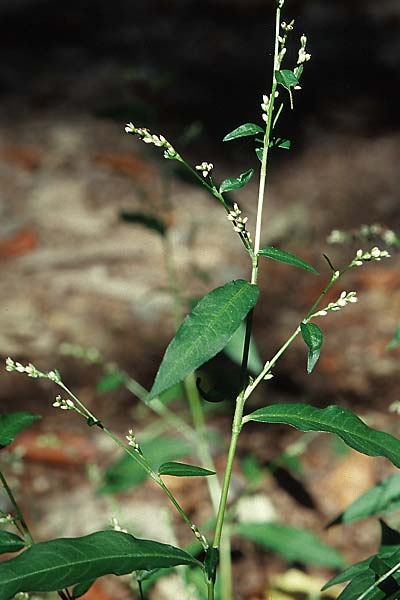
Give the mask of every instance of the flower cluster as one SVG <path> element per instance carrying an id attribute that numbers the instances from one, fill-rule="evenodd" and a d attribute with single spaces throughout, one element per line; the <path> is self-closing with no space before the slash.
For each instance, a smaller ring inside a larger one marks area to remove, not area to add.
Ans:
<path id="1" fill-rule="evenodd" d="M 56 383 L 61 383 L 61 379 L 60 374 L 56 369 L 50 371 L 46 373 L 40 371 L 31 363 L 25 366 L 18 362 L 8 357 L 5 362 L 5 367 L 7 371 L 11 372 L 15 371 L 26 374 L 30 377 L 35 378 L 45 378 Z"/>
<path id="2" fill-rule="evenodd" d="M 349 292 L 343 291 L 337 301 L 329 303 L 324 309 L 320 310 L 312 315 L 312 317 L 322 316 L 326 316 L 329 311 L 335 312 L 339 310 L 348 304 L 356 303 L 358 300 L 356 292 Z"/>
<path id="3" fill-rule="evenodd" d="M 14 517 L 10 514 L 8 514 L 2 513 L 3 516 L 0 516 L 0 524 L 11 524 L 15 522 L 15 521 Z"/>
<path id="4" fill-rule="evenodd" d="M 235 203 L 232 210 L 228 212 L 227 218 L 233 223 L 233 227 L 234 231 L 242 235 L 243 239 L 250 244 L 252 241 L 249 232 L 246 227 L 246 225 L 248 218 L 246 217 L 242 218 L 241 216 L 242 212 L 239 208 L 237 203 Z"/>
<path id="5" fill-rule="evenodd" d="M 126 438 L 128 441 L 128 445 L 133 447 L 135 451 L 141 453 L 140 447 L 137 441 L 134 433 L 132 429 L 130 429 Z"/>
<path id="6" fill-rule="evenodd" d="M 202 171 L 202 176 L 205 178 L 209 177 L 214 166 L 212 163 L 208 163 L 204 161 L 200 164 L 196 165 L 195 169 L 199 171 Z"/>
<path id="7" fill-rule="evenodd" d="M 381 250 L 376 246 L 369 251 L 364 251 L 360 249 L 357 251 L 356 256 L 351 263 L 349 267 L 360 266 L 365 262 L 372 261 L 379 261 L 383 258 L 389 258 L 390 254 L 385 250 Z"/>
<path id="8" fill-rule="evenodd" d="M 132 123 L 128 123 L 125 127 L 125 132 L 133 134 L 138 136 L 144 143 L 148 144 L 152 144 L 158 147 L 164 148 L 164 157 L 168 159 L 175 159 L 179 160 L 180 157 L 176 151 L 171 144 L 167 141 L 163 135 L 156 135 L 152 134 L 147 128 L 136 128 Z"/>
<path id="9" fill-rule="evenodd" d="M 63 342 L 59 348 L 59 352 L 64 355 L 73 357 L 78 359 L 82 359 L 90 363 L 95 364 L 100 363 L 102 358 L 98 349 L 94 347 L 90 347 L 86 348 L 76 344 L 72 344 L 67 342 Z"/>
<path id="10" fill-rule="evenodd" d="M 57 395 L 53 404 L 53 407 L 59 408 L 62 410 L 75 410 L 75 405 L 73 401 L 69 399 L 64 399 L 59 395 Z"/>
<path id="11" fill-rule="evenodd" d="M 46 376 L 37 369 L 34 365 L 30 363 L 25 366 L 20 363 L 15 361 L 9 357 L 5 361 L 6 366 L 6 370 L 10 372 L 15 371 L 28 374 L 28 376 L 34 378 Z"/>
<path id="12" fill-rule="evenodd" d="M 309 61 L 311 58 L 311 54 L 307 53 L 306 48 L 307 41 L 307 37 L 303 34 L 300 39 L 300 42 L 301 46 L 298 52 L 298 57 L 297 64 L 300 65 L 304 63 Z"/>

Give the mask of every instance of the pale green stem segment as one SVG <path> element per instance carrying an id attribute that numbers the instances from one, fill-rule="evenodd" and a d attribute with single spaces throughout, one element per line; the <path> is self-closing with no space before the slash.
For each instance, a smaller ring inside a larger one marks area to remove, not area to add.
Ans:
<path id="1" fill-rule="evenodd" d="M 252 326 L 253 311 L 250 311 L 246 321 L 246 330 L 241 372 L 241 391 L 236 399 L 236 404 L 232 427 L 232 433 L 222 488 L 213 544 L 213 549 L 220 550 L 222 533 L 225 517 L 228 496 L 231 478 L 238 440 L 242 426 L 243 411 L 246 399 L 245 394 L 247 374 L 247 367 Z M 275 42 L 272 84 L 268 116 L 263 143 L 263 152 L 261 164 L 257 212 L 256 227 L 254 249 L 249 253 L 252 261 L 251 283 L 256 285 L 258 276 L 258 253 L 260 249 L 260 244 L 264 199 L 267 173 L 268 155 L 273 118 L 275 94 L 277 86 L 275 71 L 279 69 L 279 37 L 281 12 L 279 4 L 276 11 L 275 32 Z M 214 600 L 214 581 L 208 581 L 208 600 Z"/>
<path id="2" fill-rule="evenodd" d="M 115 434 L 102 424 L 100 420 L 95 416 L 63 382 L 60 380 L 55 382 L 70 396 L 79 408 L 78 413 L 93 420 L 93 424 L 97 424 L 104 433 L 109 437 L 127 454 L 143 468 L 148 474 L 151 479 L 163 490 L 184 520 L 190 528 L 195 536 L 200 542 L 205 550 L 209 547 L 206 539 L 192 522 L 163 481 L 159 474 L 154 471 L 140 452 L 141 451 L 133 450 L 119 439 Z"/>

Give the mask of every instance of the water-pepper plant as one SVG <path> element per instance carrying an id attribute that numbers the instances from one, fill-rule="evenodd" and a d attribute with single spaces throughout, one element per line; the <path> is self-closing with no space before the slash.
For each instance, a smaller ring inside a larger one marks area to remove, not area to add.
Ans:
<path id="1" fill-rule="evenodd" d="M 36 542 L 4 473 L 0 471 L 0 480 L 12 508 L 10 513 L 1 512 L 0 552 L 16 555 L 0 563 L 0 600 L 28 598 L 30 593 L 56 592 L 62 600 L 81 598 L 99 577 L 110 574 L 119 575 L 134 574 L 140 599 L 146 598 L 146 580 L 181 565 L 193 572 L 199 585 L 199 598 L 230 600 L 235 594 L 236 582 L 231 580 L 229 539 L 234 526 L 229 514 L 228 497 L 241 432 L 251 421 L 267 428 L 275 423 L 285 424 L 304 432 L 327 432 L 339 437 L 347 446 L 367 455 L 384 457 L 400 467 L 400 441 L 387 433 L 373 429 L 351 411 L 336 405 L 320 408 L 304 403 L 269 404 L 253 411 L 247 409 L 248 401 L 257 388 L 272 377 L 274 368 L 296 338 L 303 338 L 307 356 L 304 367 L 310 375 L 316 367 L 323 345 L 322 319 L 357 302 L 356 292 L 338 289 L 335 301 L 326 302 L 325 296 L 351 270 L 389 257 L 388 251 L 377 246 L 360 250 L 341 268 L 335 268 L 327 256 L 327 278 L 315 300 L 270 359 L 260 364 L 251 360 L 253 314 L 259 299 L 258 277 L 260 264 L 272 260 L 303 270 L 305 278 L 318 276 L 316 269 L 301 258 L 280 248 L 265 245 L 263 239 L 269 233 L 263 222 L 265 208 L 269 157 L 271 152 L 290 148 L 290 141 L 279 136 L 279 124 L 285 109 L 292 110 L 301 87 L 302 73 L 310 58 L 306 35 L 301 35 L 295 64 L 287 63 L 286 50 L 295 22 L 282 20 L 283 0 L 277 0 L 271 88 L 262 95 L 259 123 L 247 122 L 236 127 L 223 138 L 225 143 L 240 143 L 241 138 L 251 138 L 255 145 L 255 167 L 217 184 L 214 179 L 214 165 L 206 161 L 192 166 L 164 136 L 151 133 L 149 129 L 129 123 L 125 128 L 126 133 L 149 145 L 159 148 L 167 160 L 176 162 L 190 173 L 221 206 L 221 218 L 231 221 L 232 230 L 248 259 L 248 278 L 230 281 L 208 292 L 185 317 L 182 303 L 177 302 L 175 314 L 177 322 L 176 333 L 165 352 L 151 389 L 147 391 L 122 371 L 114 370 L 112 376 L 127 386 L 152 410 L 195 443 L 198 465 L 167 460 L 155 466 L 133 423 L 122 439 L 111 430 L 101 416 L 93 413 L 65 383 L 58 369 L 41 370 L 32 364 L 24 365 L 10 358 L 6 360 L 6 371 L 48 380 L 58 387 L 59 393 L 53 402 L 54 408 L 79 414 L 87 426 L 97 428 L 120 448 L 125 457 L 164 492 L 166 499 L 193 535 L 194 544 L 184 548 L 136 537 L 115 524 L 112 530 L 95 531 L 87 536 Z M 206 390 L 195 371 L 223 350 L 239 332 L 243 333 L 238 383 L 230 400 L 234 408 L 224 472 L 216 471 L 208 444 L 207 427 L 202 403 L 221 401 L 219 390 Z M 350 567 L 327 583 L 326 588 L 336 583 L 351 582 L 340 594 L 341 600 L 398 598 L 400 586 L 400 535 L 382 522 L 382 543 L 376 555 Z M 166 475 L 176 477 L 204 477 L 207 481 L 214 518 L 204 527 L 192 521 L 163 479 Z M 394 475 L 371 490 L 345 511 L 331 525 L 350 521 L 398 506 L 399 478 Z M 276 548 L 286 544 L 287 556 L 296 557 L 296 543 L 306 555 L 316 541 L 309 532 L 295 536 L 288 526 L 280 528 L 275 525 L 241 524 L 233 531 L 261 543 L 274 536 Z M 8 447 L 22 430 L 38 419 L 38 415 L 26 411 L 0 415 L 0 449 Z M 231 198 L 255 176 L 257 170 L 259 179 L 255 231 L 251 231 L 238 199 L 232 205 Z M 159 398 L 178 385 L 185 389 L 194 424 L 187 423 Z M 343 564 L 338 553 L 314 546 L 314 553 L 329 555 L 329 566 L 337 569 Z M 160 220 L 152 219 L 150 224 L 164 237 L 165 229 Z"/>

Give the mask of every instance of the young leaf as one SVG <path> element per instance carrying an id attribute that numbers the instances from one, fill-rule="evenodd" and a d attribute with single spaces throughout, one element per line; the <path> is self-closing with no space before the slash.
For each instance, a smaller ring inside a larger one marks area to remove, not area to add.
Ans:
<path id="1" fill-rule="evenodd" d="M 174 338 L 168 346 L 149 395 L 149 399 L 153 398 L 183 379 L 190 373 L 209 360 L 223 349 L 249 311 L 253 308 L 257 301 L 259 292 L 257 287 L 243 280 L 236 280 L 215 289 L 202 298 L 181 325 Z"/>
<path id="2" fill-rule="evenodd" d="M 263 151 L 264 151 L 262 147 L 258 147 L 260 148 L 255 148 L 256 155 L 260 162 L 262 162 L 263 155 Z"/>
<path id="3" fill-rule="evenodd" d="M 38 415 L 27 412 L 15 412 L 2 415 L 0 415 L 0 449 L 5 447 L 13 441 L 19 432 L 41 417 Z"/>
<path id="4" fill-rule="evenodd" d="M 0 554 L 7 553 L 16 552 L 20 550 L 25 547 L 25 542 L 17 535 L 13 533 L 6 531 L 0 531 Z"/>
<path id="5" fill-rule="evenodd" d="M 328 526 L 344 523 L 348 523 L 385 512 L 397 510 L 400 508 L 400 473 L 396 473 L 381 481 L 376 485 L 369 489 L 351 504 L 336 518 Z"/>
<path id="6" fill-rule="evenodd" d="M 56 591 L 86 581 L 93 580 L 107 574 L 123 575 L 135 570 L 171 567 L 179 565 L 202 566 L 194 557 L 180 549 L 169 545 L 149 540 L 139 539 L 125 533 L 114 531 L 101 531 L 79 538 L 63 538 L 36 544 L 18 556 L 0 564 L 0 587 L 2 591 L 1 600 L 9 600 L 18 592 L 45 592 Z"/>
<path id="7" fill-rule="evenodd" d="M 311 431 L 328 432 L 336 434 L 350 447 L 364 454 L 371 456 L 383 456 L 390 460 L 395 466 L 400 467 L 400 441 L 391 435 L 369 427 L 358 417 L 349 410 L 333 405 L 323 409 L 300 403 L 291 403 L 289 404 L 272 405 L 256 410 L 243 418 L 243 423 L 254 421 L 266 423 L 284 423 L 303 431 Z"/>
<path id="8" fill-rule="evenodd" d="M 145 481 L 148 476 L 147 472 L 143 469 L 127 455 L 125 454 L 107 469 L 104 477 L 105 482 L 102 488 L 99 489 L 100 493 L 114 493 L 136 487 Z M 180 458 L 190 453 L 191 449 L 189 443 L 182 439 L 162 436 L 156 439 L 146 440 L 140 443 L 141 449 L 146 459 L 155 471 L 160 463 Z"/>
<path id="9" fill-rule="evenodd" d="M 309 349 L 308 355 L 307 366 L 307 372 L 310 374 L 314 368 L 319 358 L 323 341 L 323 337 L 322 332 L 316 324 L 312 323 L 301 323 L 300 327 L 301 329 L 302 336 Z"/>
<path id="10" fill-rule="evenodd" d="M 312 564 L 332 568 L 339 568 L 343 567 L 345 561 L 342 555 L 337 551 L 324 543 L 311 532 L 304 529 L 294 527 L 275 523 L 242 523 L 235 527 L 235 532 L 242 536 L 255 542 L 266 549 L 276 552 L 283 556 L 287 561 L 292 562 L 296 561 L 306 564 Z"/>
<path id="11" fill-rule="evenodd" d="M 269 147 L 275 147 L 289 150 L 291 147 L 291 140 L 279 137 L 273 137 L 269 143 Z"/>
<path id="12" fill-rule="evenodd" d="M 245 186 L 250 180 L 254 173 L 254 169 L 249 169 L 249 170 L 241 174 L 236 178 L 229 178 L 224 180 L 220 185 L 219 192 L 222 193 L 230 191 L 239 189 Z"/>
<path id="13" fill-rule="evenodd" d="M 240 366 L 242 359 L 246 327 L 245 323 L 241 322 L 240 326 L 233 335 L 223 350 L 224 353 L 235 363 Z M 248 369 L 251 373 L 256 374 L 260 373 L 263 367 L 263 363 L 258 353 L 253 337 L 251 337 L 248 361 Z"/>
<path id="14" fill-rule="evenodd" d="M 292 87 L 294 87 L 299 84 L 298 78 L 295 75 L 293 71 L 289 70 L 282 70 L 280 71 L 275 71 L 275 77 L 277 82 L 282 85 L 288 90 Z"/>
<path id="15" fill-rule="evenodd" d="M 264 133 L 263 128 L 253 123 L 247 123 L 240 126 L 229 133 L 223 138 L 223 141 L 229 141 L 237 138 L 255 135 L 259 133 Z"/>
<path id="16" fill-rule="evenodd" d="M 258 254 L 262 256 L 300 268 L 304 269 L 318 275 L 318 271 L 306 262 L 294 255 L 285 251 L 280 250 L 272 246 L 261 248 Z"/>
<path id="17" fill-rule="evenodd" d="M 200 467 L 186 464 L 182 463 L 172 462 L 166 462 L 161 465 L 158 470 L 158 475 L 170 475 L 179 477 L 190 476 L 206 476 L 215 475 L 216 473 L 207 469 Z"/>

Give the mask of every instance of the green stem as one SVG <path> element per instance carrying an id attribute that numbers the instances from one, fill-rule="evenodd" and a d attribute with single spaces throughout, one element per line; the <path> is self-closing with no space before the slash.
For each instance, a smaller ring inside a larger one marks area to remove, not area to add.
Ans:
<path id="1" fill-rule="evenodd" d="M 20 524 L 21 524 L 25 540 L 28 546 L 32 546 L 34 543 L 34 541 L 27 524 L 24 518 L 16 500 L 2 472 L 0 470 L 0 479 L 6 493 L 15 511 L 16 516 Z"/>
<path id="2" fill-rule="evenodd" d="M 7 482 L 5 477 L 0 470 L 0 480 L 9 499 L 15 511 L 16 517 L 21 525 L 24 538 L 27 546 L 33 546 L 35 542 L 23 515 L 15 498 Z M 72 600 L 67 589 L 56 592 L 62 600 Z"/>
<path id="3" fill-rule="evenodd" d="M 85 414 L 87 418 L 91 418 L 102 430 L 106 435 L 114 441 L 117 445 L 146 471 L 150 477 L 166 494 L 184 520 L 188 525 L 197 539 L 200 541 L 204 549 L 207 549 L 208 545 L 204 537 L 193 523 L 164 483 L 160 475 L 153 470 L 139 450 L 133 450 L 119 439 L 115 434 L 101 423 L 96 417 L 63 382 L 60 380 L 56 382 L 73 400 Z"/>
<path id="4" fill-rule="evenodd" d="M 245 400 L 247 400 L 258 385 L 262 382 L 264 378 L 273 368 L 279 359 L 301 331 L 300 325 L 299 325 L 276 353 L 271 360 L 267 362 L 260 374 L 256 377 L 252 383 L 248 385 L 244 393 Z M 346 267 L 343 271 L 339 272 L 338 271 L 334 272 L 331 278 L 309 310 L 302 322 L 305 323 L 309 321 L 316 309 L 329 290 L 339 278 L 342 275 L 347 271 L 349 267 Z M 246 422 L 246 418 L 244 418 L 242 423 Z"/>

